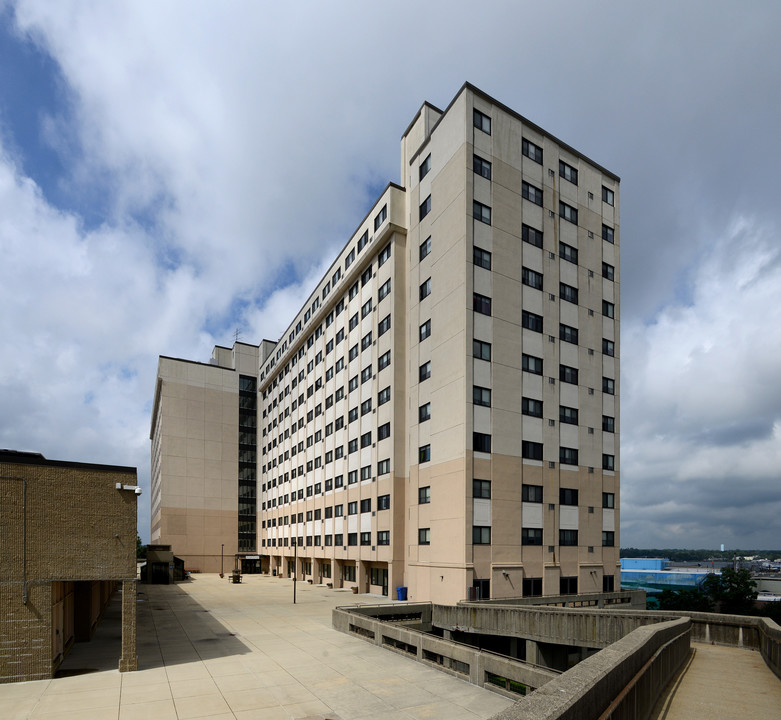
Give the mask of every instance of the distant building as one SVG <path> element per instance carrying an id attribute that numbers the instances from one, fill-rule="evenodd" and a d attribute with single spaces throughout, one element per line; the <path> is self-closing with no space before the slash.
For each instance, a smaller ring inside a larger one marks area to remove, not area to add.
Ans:
<path id="1" fill-rule="evenodd" d="M 137 476 L 135 468 L 49 460 L 38 454 L 0 449 L 0 682 L 51 678 L 74 642 L 90 640 L 115 588 L 122 583 L 122 642 L 117 648 L 119 671 L 137 670 L 136 643 L 136 566 Z"/>
<path id="2" fill-rule="evenodd" d="M 257 553 L 264 571 L 383 594 L 398 586 L 408 587 L 410 599 L 450 603 L 465 598 L 575 594 L 619 589 L 619 177 L 468 83 L 443 111 L 425 102 L 401 137 L 401 184 L 388 184 L 276 344 L 263 341 L 255 370 L 218 359 L 218 368 L 161 358 L 152 429 L 153 542 L 171 543 L 178 557 L 200 556 L 201 569 L 213 569 L 221 543 L 232 550 L 239 523 L 252 527 L 249 499 L 242 505 L 235 489 L 253 470 L 236 462 L 239 377 L 257 378 Z M 205 402 L 166 395 L 166 386 L 185 385 L 197 396 L 210 377 L 212 404 L 221 408 L 221 425 L 209 424 Z M 204 464 L 189 452 L 204 452 L 213 451 L 210 500 L 204 500 Z M 166 404 L 176 403 L 177 441 L 166 444 Z M 207 531 L 202 519 L 207 507 L 221 513 Z"/>

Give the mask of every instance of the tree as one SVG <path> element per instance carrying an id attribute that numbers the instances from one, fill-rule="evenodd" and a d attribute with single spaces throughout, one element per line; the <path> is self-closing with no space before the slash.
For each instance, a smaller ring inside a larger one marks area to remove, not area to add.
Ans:
<path id="1" fill-rule="evenodd" d="M 720 612 L 730 614 L 751 614 L 757 597 L 756 584 L 751 577 L 750 571 L 746 569 L 734 570 L 730 568 L 722 568 L 720 575 L 712 574 L 707 576 L 703 581 L 701 586 L 703 591 L 713 602 L 718 604 Z"/>
<path id="2" fill-rule="evenodd" d="M 666 589 L 662 591 L 658 598 L 659 610 L 691 611 L 702 612 L 713 612 L 713 603 L 710 597 L 705 594 L 698 588 L 683 588 L 679 590 Z"/>
<path id="3" fill-rule="evenodd" d="M 137 533 L 137 538 L 136 553 L 137 559 L 145 559 L 147 554 L 147 549 L 146 545 L 143 545 L 139 535 Z"/>

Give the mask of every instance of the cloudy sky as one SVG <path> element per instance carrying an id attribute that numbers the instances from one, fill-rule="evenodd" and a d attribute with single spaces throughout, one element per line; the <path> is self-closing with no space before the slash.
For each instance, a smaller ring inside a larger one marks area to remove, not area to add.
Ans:
<path id="1" fill-rule="evenodd" d="M 277 337 L 387 181 L 399 179 L 399 138 L 424 99 L 444 108 L 466 79 L 622 176 L 622 546 L 781 548 L 781 42 L 781 5 L 777 2 L 461 2 L 160 2 L 0 0 L 0 447 L 40 451 L 49 457 L 137 466 L 145 493 L 138 526 L 148 540 L 149 421 L 158 354 L 208 361 L 213 344 L 230 345 L 237 327 L 246 342 Z"/>

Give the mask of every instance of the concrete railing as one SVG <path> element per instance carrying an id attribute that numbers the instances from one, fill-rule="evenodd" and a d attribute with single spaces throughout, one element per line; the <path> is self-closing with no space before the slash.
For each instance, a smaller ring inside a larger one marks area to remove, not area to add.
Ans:
<path id="1" fill-rule="evenodd" d="M 641 627 L 547 683 L 529 696 L 494 716 L 491 720 L 642 720 L 650 714 L 660 694 L 690 654 L 691 621 L 686 617 Z"/>
<path id="2" fill-rule="evenodd" d="M 428 611 L 430 619 L 431 605 L 422 603 L 399 606 L 371 606 L 335 608 L 332 613 L 332 623 L 334 628 L 378 645 L 401 653 L 420 662 L 437 666 L 441 670 L 481 687 L 487 686 L 494 690 L 513 697 L 530 692 L 556 677 L 559 673 L 514 659 L 434 636 L 406 626 L 405 622 L 415 622 L 404 617 Z"/>

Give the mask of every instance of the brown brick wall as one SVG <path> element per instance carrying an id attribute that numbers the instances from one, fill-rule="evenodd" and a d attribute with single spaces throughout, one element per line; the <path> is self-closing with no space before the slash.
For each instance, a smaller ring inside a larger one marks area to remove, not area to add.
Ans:
<path id="1" fill-rule="evenodd" d="M 37 464 L 0 462 L 0 638 L 0 683 L 51 677 L 54 654 L 52 615 L 52 583 L 83 580 L 129 580 L 135 583 L 136 569 L 135 557 L 137 497 L 132 491 L 116 490 L 116 483 L 136 485 L 136 470 L 47 462 Z M 135 602 L 122 622 L 132 628 L 133 648 L 122 655 L 135 656 Z"/>

